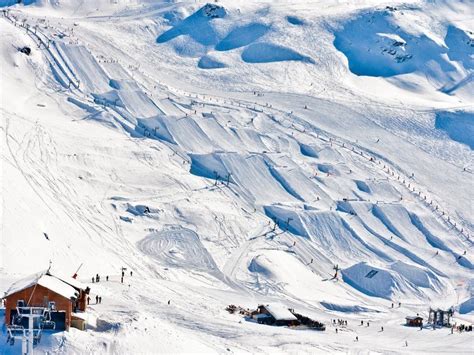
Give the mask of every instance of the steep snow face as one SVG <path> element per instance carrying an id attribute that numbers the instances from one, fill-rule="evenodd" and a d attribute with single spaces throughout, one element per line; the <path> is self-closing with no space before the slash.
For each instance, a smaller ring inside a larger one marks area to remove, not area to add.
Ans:
<path id="1" fill-rule="evenodd" d="M 396 262 L 391 265 L 389 269 L 378 268 L 364 262 L 352 266 L 342 271 L 343 278 L 345 281 L 361 291 L 369 295 L 389 299 L 399 298 L 401 295 L 413 292 L 413 290 L 420 299 L 425 299 L 430 292 L 437 293 L 441 288 L 442 282 L 435 274 L 428 270 L 400 262 Z"/>
<path id="2" fill-rule="evenodd" d="M 403 10 L 388 10 L 362 13 L 359 17 L 344 24 L 343 31 L 336 32 L 335 43 L 336 48 L 343 52 L 348 59 L 350 71 L 358 75 L 390 77 L 391 76 L 427 70 L 428 74 L 434 79 L 440 81 L 446 81 L 441 75 L 448 75 L 456 69 L 443 54 L 449 53 L 450 49 L 423 33 L 417 36 L 408 32 L 397 22 L 397 18 L 405 15 Z M 471 46 L 466 42 L 460 52 L 465 52 Z M 453 51 L 458 51 L 459 43 L 452 45 Z M 453 36 L 450 36 L 448 31 L 449 39 L 454 40 Z M 366 34 L 361 37 L 361 33 Z M 434 65 L 430 68 L 426 66 Z"/>
<path id="3" fill-rule="evenodd" d="M 472 90 L 472 66 L 474 55 L 472 32 L 461 23 L 459 27 L 444 20 L 440 22 L 436 15 L 430 18 L 428 14 L 422 13 L 418 19 L 415 15 L 423 12 L 416 8 L 404 6 L 398 8 L 388 7 L 384 10 L 364 12 L 342 24 L 343 28 L 335 32 L 334 46 L 347 57 L 349 69 L 356 75 L 365 76 L 390 78 L 397 77 L 398 85 L 404 85 L 408 90 L 416 76 L 427 78 L 429 86 L 449 95 L 456 95 L 462 97 L 470 97 L 467 91 Z M 404 78 L 403 74 L 413 74 Z"/>
<path id="4" fill-rule="evenodd" d="M 472 184 L 469 93 L 463 83 L 446 91 L 419 78 L 426 68 L 420 63 L 410 72 L 381 77 L 352 74 L 343 55 L 334 45 L 335 36 L 352 37 L 342 27 L 369 14 L 391 13 L 377 20 L 384 29 L 360 38 L 361 43 L 370 39 L 407 51 L 421 37 L 432 50 L 434 66 L 444 62 L 454 67 L 453 72 L 440 72 L 439 80 L 473 70 L 465 63 L 470 54 L 460 47 L 449 55 L 448 42 L 465 42 L 469 33 L 457 2 L 443 14 L 424 1 L 402 11 L 379 8 L 378 0 L 340 5 L 338 1 L 260 2 L 221 0 L 218 5 L 192 2 L 116 1 L 62 1 L 26 7 L 16 6 L 0 22 L 1 98 L 2 226 L 0 292 L 22 276 L 45 268 L 50 262 L 68 276 L 79 270 L 79 277 L 104 303 L 89 306 L 89 317 L 98 319 L 87 332 L 74 331 L 45 337 L 38 350 L 78 353 L 89 352 L 310 352 L 332 353 L 352 351 L 387 353 L 403 352 L 406 338 L 414 352 L 437 352 L 440 340 L 457 354 L 469 345 L 469 334 L 448 335 L 449 329 L 425 332 L 399 326 L 406 315 L 420 313 L 426 318 L 429 306 L 455 307 L 457 323 L 472 322 Z M 277 302 L 327 324 L 325 333 L 264 326 L 223 310 L 229 303 L 248 308 Z M 109 275 L 109 282 L 88 283 L 94 274 Z M 441 25 L 428 34 L 426 24 L 435 18 Z M 18 353 L 18 344 L 0 348 L 3 353 Z M 25 45 L 33 49 L 29 57 L 16 49 Z M 348 326 L 333 325 L 332 319 L 348 319 Z M 24 30 L 22 23 L 37 27 L 37 32 Z M 425 13 L 417 23 L 405 19 Z M 371 328 L 359 326 L 361 319 L 371 322 Z M 400 308 L 391 309 L 391 302 L 403 303 Z M 400 32 L 390 27 L 399 22 Z"/>
<path id="5" fill-rule="evenodd" d="M 435 128 L 445 132 L 452 140 L 462 143 L 466 145 L 472 150 L 474 149 L 474 113 L 462 111 L 455 111 L 453 112 L 438 112 L 436 116 L 435 123 Z"/>

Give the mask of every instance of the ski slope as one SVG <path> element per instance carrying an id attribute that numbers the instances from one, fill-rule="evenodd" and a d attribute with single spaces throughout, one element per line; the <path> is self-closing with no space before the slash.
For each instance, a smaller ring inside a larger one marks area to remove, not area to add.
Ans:
<path id="1" fill-rule="evenodd" d="M 472 5 L 463 1 L 286 1 L 262 2 L 222 0 L 218 3 L 133 0 L 41 1 L 22 6 L 0 1 L 7 11 L 0 17 L 1 104 L 1 228 L 0 291 L 6 291 L 15 280 L 51 266 L 64 274 L 73 274 L 80 265 L 79 279 L 104 301 L 88 310 L 93 321 L 88 329 L 48 334 L 37 348 L 39 352 L 82 353 L 436 353 L 442 345 L 447 353 L 472 353 L 471 333 L 450 333 L 450 329 L 414 329 L 403 326 L 405 316 L 420 314 L 427 320 L 429 307 L 455 308 L 454 322 L 468 324 L 474 322 L 472 239 L 474 235 L 472 143 Z M 276 301 L 327 324 L 326 332 L 260 325 L 224 310 L 229 303 L 250 308 Z M 109 275 L 110 282 L 87 284 L 94 274 Z M 1 345 L 2 353 L 16 354 L 21 346 Z M 332 319 L 346 319 L 349 324 L 336 331 Z M 120 283 L 121 267 L 134 271 Z M 29 57 L 16 49 L 25 45 L 33 49 Z"/>

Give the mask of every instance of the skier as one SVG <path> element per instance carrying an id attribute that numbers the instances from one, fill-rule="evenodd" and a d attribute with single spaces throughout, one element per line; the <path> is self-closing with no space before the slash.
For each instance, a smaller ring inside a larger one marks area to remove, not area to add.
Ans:
<path id="1" fill-rule="evenodd" d="M 99 302 L 99 297 L 100 296 L 96 295 L 96 304 L 100 303 Z"/>
<path id="2" fill-rule="evenodd" d="M 406 339 L 405 344 L 405 346 L 408 347 L 408 344 Z"/>
<path id="3" fill-rule="evenodd" d="M 381 326 L 381 330 L 383 333 L 384 330 L 383 326 Z"/>
<path id="4" fill-rule="evenodd" d="M 106 279 L 106 281 L 109 281 L 109 276 L 107 274 Z"/>
<path id="5" fill-rule="evenodd" d="M 94 283 L 94 279 L 95 280 L 93 276 L 92 278 L 92 283 Z"/>
<path id="6" fill-rule="evenodd" d="M 336 327 L 335 331 L 337 335 L 338 332 L 338 329 Z"/>
<path id="7" fill-rule="evenodd" d="M 169 300 L 168 300 L 168 304 L 169 306 L 171 301 Z"/>
<path id="8" fill-rule="evenodd" d="M 360 341 L 359 340 L 358 336 L 356 336 L 356 342 Z"/>
<path id="9" fill-rule="evenodd" d="M 391 308 L 394 308 L 394 303 L 392 303 L 391 306 Z"/>
<path id="10" fill-rule="evenodd" d="M 98 300 L 99 302 L 99 304 L 101 304 L 102 299 L 100 295 Z"/>
<path id="11" fill-rule="evenodd" d="M 130 271 L 130 276 L 133 276 L 133 271 Z"/>
<path id="12" fill-rule="evenodd" d="M 90 303 L 90 298 L 88 295 L 87 300 L 87 305 L 91 304 Z"/>
<path id="13" fill-rule="evenodd" d="M 364 320 L 361 320 L 361 324 L 360 325 L 362 326 L 364 322 L 362 321 Z"/>

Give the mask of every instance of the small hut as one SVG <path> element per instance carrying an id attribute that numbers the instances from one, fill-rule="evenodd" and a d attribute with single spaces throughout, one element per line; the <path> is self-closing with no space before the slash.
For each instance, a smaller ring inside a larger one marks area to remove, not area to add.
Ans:
<path id="1" fill-rule="evenodd" d="M 289 309 L 284 306 L 280 304 L 268 304 L 266 305 L 259 305 L 256 313 L 253 317 L 257 320 L 258 323 L 263 324 L 282 326 L 296 326 L 300 324 L 300 321 L 296 317 Z"/>
<path id="2" fill-rule="evenodd" d="M 418 316 L 409 316 L 405 317 L 406 321 L 406 326 L 415 327 L 422 327 L 423 325 L 423 318 L 417 315 Z"/>
<path id="3" fill-rule="evenodd" d="M 86 300 L 89 290 L 73 279 L 65 278 L 61 278 L 54 276 L 48 271 L 43 271 L 14 282 L 5 293 L 3 297 L 5 301 L 5 325 L 19 324 L 24 321 L 18 312 L 26 307 L 37 307 L 47 309 L 50 323 L 54 325 L 54 330 L 68 330 L 71 325 L 72 313 L 79 310 L 85 311 L 86 307 Z"/>

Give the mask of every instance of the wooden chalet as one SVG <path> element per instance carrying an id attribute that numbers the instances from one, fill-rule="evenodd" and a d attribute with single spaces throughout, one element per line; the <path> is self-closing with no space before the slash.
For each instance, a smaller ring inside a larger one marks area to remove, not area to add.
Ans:
<path id="1" fill-rule="evenodd" d="M 5 302 L 5 325 L 20 324 L 22 321 L 21 317 L 17 317 L 18 307 L 43 307 L 50 310 L 50 319 L 55 325 L 55 330 L 68 330 L 71 325 L 72 313 L 76 311 L 86 311 L 86 299 L 90 289 L 81 285 L 78 281 L 71 278 L 60 278 L 51 274 L 48 271 L 35 274 L 20 280 L 11 285 L 9 289 L 4 294 L 3 298 Z"/>
<path id="2" fill-rule="evenodd" d="M 280 304 L 269 304 L 265 305 L 259 305 L 256 312 L 254 313 L 253 318 L 256 319 L 259 324 L 275 325 L 280 326 L 295 326 L 300 325 L 300 321 L 297 318 L 289 309 L 284 306 Z"/>
<path id="3" fill-rule="evenodd" d="M 423 325 L 423 318 L 417 315 L 418 316 L 409 316 L 405 317 L 406 322 L 406 326 L 417 327 L 422 327 Z"/>

